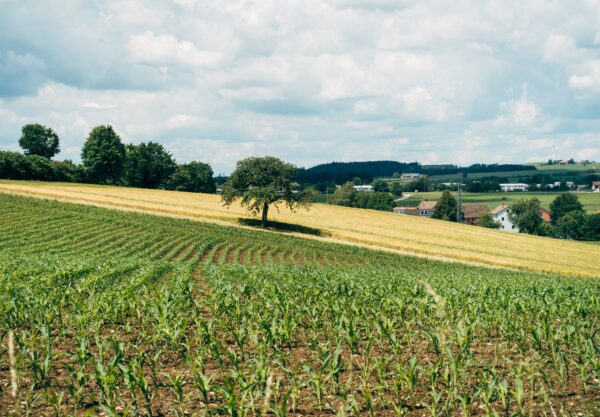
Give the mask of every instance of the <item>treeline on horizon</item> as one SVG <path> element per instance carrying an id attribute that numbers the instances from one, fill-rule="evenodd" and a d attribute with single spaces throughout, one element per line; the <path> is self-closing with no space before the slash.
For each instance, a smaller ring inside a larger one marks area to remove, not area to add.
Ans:
<path id="1" fill-rule="evenodd" d="M 395 161 L 384 161 L 350 162 L 335 162 L 317 165 L 313 167 L 299 169 L 298 176 L 300 182 L 312 184 L 331 182 L 341 184 L 359 178 L 366 183 L 370 183 L 377 178 L 391 177 L 395 174 L 416 173 L 430 176 L 437 175 L 449 175 L 461 173 L 467 174 L 518 171 L 535 171 L 536 167 L 530 165 L 508 164 L 474 164 L 464 167 L 453 165 L 422 165 L 416 161 L 407 163 Z"/>
<path id="2" fill-rule="evenodd" d="M 91 130 L 83 146 L 81 155 L 82 163 L 77 164 L 69 160 L 57 161 L 51 159 L 60 152 L 60 141 L 58 136 L 51 128 L 38 124 L 28 124 L 23 127 L 19 144 L 23 149 L 24 153 L 6 151 L 0 151 L 0 179 L 53 181 L 118 185 L 143 188 L 165 189 L 181 191 L 212 193 L 217 191 L 212 169 L 209 164 L 197 161 L 181 164 L 177 163 L 170 152 L 161 144 L 150 141 L 137 144 L 124 144 L 119 136 L 109 124 L 95 127 Z"/>

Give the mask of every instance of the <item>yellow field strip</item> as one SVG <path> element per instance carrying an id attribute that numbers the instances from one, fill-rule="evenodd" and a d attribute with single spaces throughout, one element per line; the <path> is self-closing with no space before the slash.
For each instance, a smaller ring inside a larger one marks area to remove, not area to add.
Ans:
<path id="1" fill-rule="evenodd" d="M 329 237 L 319 239 L 389 250 L 441 259 L 467 263 L 536 271 L 600 277 L 600 268 L 596 265 L 600 255 L 600 246 L 585 243 L 560 240 L 505 232 L 410 216 L 402 216 L 391 213 L 316 204 L 308 211 L 291 212 L 285 208 L 270 210 L 270 219 L 280 222 L 291 223 L 320 230 Z M 12 181 L 0 181 L 0 192 L 11 193 L 125 210 L 130 210 L 238 226 L 240 219 L 249 217 L 246 211 L 239 206 L 227 208 L 222 205 L 220 196 L 215 195 L 80 184 Z M 318 238 L 308 235 L 301 235 L 305 237 Z"/>

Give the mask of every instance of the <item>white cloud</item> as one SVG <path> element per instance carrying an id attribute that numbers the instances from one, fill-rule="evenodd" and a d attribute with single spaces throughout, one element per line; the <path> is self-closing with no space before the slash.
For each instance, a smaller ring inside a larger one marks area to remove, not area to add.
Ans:
<path id="1" fill-rule="evenodd" d="M 577 51 L 574 39 L 568 36 L 561 34 L 550 34 L 547 39 L 544 51 L 544 60 L 551 62 L 568 62 L 576 57 Z"/>
<path id="2" fill-rule="evenodd" d="M 254 153 L 274 153 L 304 166 L 336 159 L 393 159 L 432 162 L 513 162 L 550 155 L 553 145 L 573 156 L 581 149 L 595 148 L 600 129 L 596 115 L 600 100 L 600 63 L 598 57 L 600 6 L 597 0 L 509 0 L 502 2 L 387 0 L 288 0 L 283 8 L 278 1 L 216 0 L 195 1 L 123 0 L 88 2 L 65 0 L 59 8 L 44 2 L 0 2 L 0 138 L 0 147 L 14 149 L 22 124 L 32 121 L 48 124 L 61 133 L 62 157 L 76 159 L 89 130 L 97 124 L 113 124 L 127 141 L 158 140 L 180 160 L 201 159 L 211 162 L 219 173 L 232 169 L 236 159 Z M 513 149 L 497 148 L 499 143 L 510 143 Z M 527 85 L 527 94 L 521 94 L 521 85 Z"/>
<path id="3" fill-rule="evenodd" d="M 572 75 L 569 79 L 569 83 L 571 87 L 578 89 L 596 91 L 600 91 L 600 60 L 596 60 L 592 61 L 589 61 L 583 64 L 581 73 Z"/>
<path id="4" fill-rule="evenodd" d="M 496 50 L 491 46 L 489 45 L 484 43 L 474 42 L 469 42 L 467 45 L 469 49 L 470 49 L 475 52 L 480 53 L 491 54 Z"/>
<path id="5" fill-rule="evenodd" d="M 403 110 L 409 116 L 419 119 L 440 122 L 446 119 L 448 111 L 446 104 L 434 97 L 428 89 L 420 86 L 416 86 L 404 94 L 400 96 Z"/>
<path id="6" fill-rule="evenodd" d="M 501 108 L 502 114 L 496 118 L 494 125 L 500 126 L 531 127 L 538 118 L 540 111 L 536 104 L 528 99 L 525 92 L 522 97 L 516 100 L 511 100 L 501 104 Z"/>
<path id="7" fill-rule="evenodd" d="M 225 58 L 225 54 L 219 52 L 200 50 L 191 42 L 186 40 L 180 41 L 175 37 L 171 35 L 156 35 L 151 31 L 147 31 L 141 34 L 131 36 L 127 45 L 133 60 L 141 63 L 165 65 L 166 66 L 178 65 L 195 67 L 214 66 L 218 64 Z"/>

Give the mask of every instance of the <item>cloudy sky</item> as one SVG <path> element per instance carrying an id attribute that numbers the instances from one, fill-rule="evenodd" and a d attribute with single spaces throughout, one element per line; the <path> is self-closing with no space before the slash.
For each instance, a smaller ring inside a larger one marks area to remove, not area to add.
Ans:
<path id="1" fill-rule="evenodd" d="M 81 147 L 90 129 L 99 124 L 112 124 L 125 142 L 157 141 L 164 144 L 180 162 L 199 160 L 210 162 L 217 173 L 228 173 L 238 159 L 252 155 L 276 155 L 302 166 L 331 161 L 388 159 L 429 163 L 522 162 L 555 158 L 600 159 L 600 0 L 415 0 L 243 0 L 160 0 L 150 1 L 0 0 L 0 149 L 17 150 L 21 126 L 34 121 L 53 127 L 61 137 L 62 151 L 59 157 L 78 161 Z"/>

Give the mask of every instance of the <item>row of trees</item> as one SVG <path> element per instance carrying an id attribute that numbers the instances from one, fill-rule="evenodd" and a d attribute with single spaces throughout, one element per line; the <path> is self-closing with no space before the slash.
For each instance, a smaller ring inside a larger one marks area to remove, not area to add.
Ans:
<path id="1" fill-rule="evenodd" d="M 54 181 L 87 182 L 92 183 L 122 185 L 144 188 L 160 188 L 183 191 L 214 193 L 216 189 L 212 168 L 208 164 L 196 161 L 185 164 L 177 164 L 172 155 L 161 144 L 149 141 L 138 144 L 124 144 L 119 136 L 110 125 L 97 126 L 91 130 L 83 147 L 81 156 L 82 164 L 75 164 L 71 161 L 54 161 L 50 160 L 60 151 L 60 141 L 58 136 L 51 128 L 38 124 L 30 124 L 23 127 L 19 143 L 25 154 L 14 152 L 0 152 L 0 178 Z"/>
<path id="2" fill-rule="evenodd" d="M 541 204 L 537 198 L 517 201 L 511 208 L 511 219 L 521 232 L 537 235 L 566 239 L 595 241 L 600 240 L 600 213 L 590 214 L 585 212 L 583 206 L 575 194 L 566 193 L 558 196 L 550 205 L 551 224 L 546 223 L 540 216 Z"/>
<path id="3" fill-rule="evenodd" d="M 375 192 L 368 192 L 356 191 L 354 188 L 354 182 L 347 182 L 336 190 L 331 199 L 331 204 L 350 207 L 362 208 L 385 211 L 392 211 L 395 205 L 394 199 L 390 193 L 389 190 L 385 191 L 379 188 L 374 187 Z"/>

